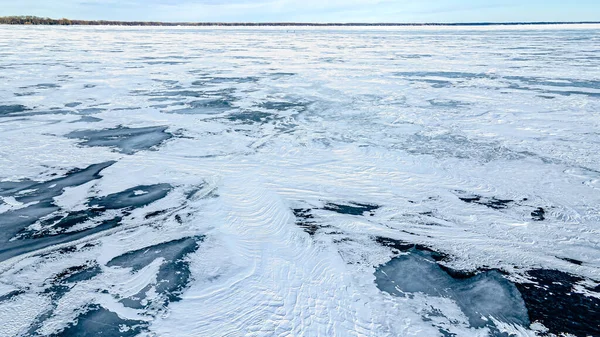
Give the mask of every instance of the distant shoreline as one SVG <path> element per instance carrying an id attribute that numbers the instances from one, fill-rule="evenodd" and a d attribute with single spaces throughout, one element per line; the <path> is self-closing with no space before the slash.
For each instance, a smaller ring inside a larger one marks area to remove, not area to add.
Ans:
<path id="1" fill-rule="evenodd" d="M 368 27 L 375 26 L 398 26 L 403 27 L 426 26 L 511 26 L 520 25 L 524 26 L 543 25 L 575 25 L 600 24 L 600 21 L 562 22 L 476 22 L 454 23 L 313 23 L 291 22 L 164 22 L 142 21 L 121 21 L 99 20 L 80 20 L 43 18 L 31 16 L 11 16 L 9 17 L 0 17 L 0 25 L 58 25 L 67 26 L 71 25 L 88 26 L 185 26 L 197 27 L 208 26 L 247 26 L 251 27 L 272 26 L 285 26 L 300 27 L 304 26 L 311 27 L 343 27 L 364 26 Z"/>

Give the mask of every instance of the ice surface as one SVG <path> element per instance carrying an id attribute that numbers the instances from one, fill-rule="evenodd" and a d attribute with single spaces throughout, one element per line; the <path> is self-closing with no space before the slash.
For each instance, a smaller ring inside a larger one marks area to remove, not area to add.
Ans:
<path id="1" fill-rule="evenodd" d="M 0 336 L 80 334 L 104 331 L 98 322 L 111 324 L 106 333 L 157 336 L 479 336 L 494 335 L 537 336 L 546 328 L 553 334 L 598 335 L 595 320 L 600 277 L 600 123 L 600 29 L 597 25 L 457 28 L 419 27 L 286 28 L 282 27 L 0 27 L 0 312 Z M 382 291 L 378 266 L 395 266 L 394 273 L 419 267 L 427 271 L 398 281 L 408 296 L 398 296 L 401 286 Z"/>
<path id="2" fill-rule="evenodd" d="M 377 286 L 382 290 L 398 296 L 418 292 L 433 296 L 446 297 L 454 300 L 468 318 L 471 326 L 479 328 L 491 324 L 493 318 L 502 322 L 529 326 L 528 313 L 517 287 L 496 271 L 483 272 L 471 277 L 459 278 L 452 277 L 438 265 L 429 252 L 412 248 L 407 255 L 402 255 L 379 267 L 375 273 Z"/>

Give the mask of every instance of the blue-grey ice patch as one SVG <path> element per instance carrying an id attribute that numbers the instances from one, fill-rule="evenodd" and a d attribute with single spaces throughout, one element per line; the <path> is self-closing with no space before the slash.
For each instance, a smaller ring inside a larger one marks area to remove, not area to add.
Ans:
<path id="1" fill-rule="evenodd" d="M 408 152 L 418 155 L 432 155 L 438 158 L 454 157 L 461 159 L 476 159 L 482 162 L 488 162 L 501 159 L 516 160 L 527 158 L 527 154 L 513 151 L 497 143 L 479 141 L 475 141 L 462 135 L 452 134 L 446 134 L 431 136 L 417 133 L 407 138 L 405 142 L 405 147 Z"/>
<path id="2" fill-rule="evenodd" d="M 162 92 L 154 94 L 151 94 L 151 96 L 159 96 L 152 99 L 152 100 L 163 99 L 171 99 L 179 97 L 190 97 L 199 98 L 204 97 L 206 96 L 204 92 L 200 91 L 186 90 L 179 90 L 175 91 L 170 91 Z"/>
<path id="3" fill-rule="evenodd" d="M 239 112 L 234 112 L 225 117 L 230 121 L 243 124 L 266 123 L 273 120 L 275 115 L 271 113 L 256 111 L 243 111 Z"/>
<path id="4" fill-rule="evenodd" d="M 306 110 L 308 105 L 307 103 L 303 102 L 278 101 L 277 101 L 269 101 L 258 104 L 258 107 L 268 110 L 284 111 L 291 110 L 299 111 L 301 112 Z"/>
<path id="5" fill-rule="evenodd" d="M 102 108 L 92 107 L 90 108 L 86 108 L 77 110 L 78 114 L 85 115 L 91 115 L 100 113 L 106 111 L 106 109 Z"/>
<path id="6" fill-rule="evenodd" d="M 99 179 L 101 171 L 115 163 L 114 161 L 103 162 L 105 163 L 94 164 L 83 169 L 77 168 L 69 171 L 62 177 L 43 182 L 39 182 L 30 180 L 26 180 L 14 182 L 9 181 L 5 182 L 0 182 L 0 196 L 12 196 L 18 201 L 24 203 L 49 201 L 54 197 L 60 195 L 65 188 L 81 185 L 95 179 Z"/>
<path id="7" fill-rule="evenodd" d="M 550 80 L 546 78 L 537 77 L 515 76 L 501 76 L 491 73 L 448 72 L 440 71 L 419 71 L 415 72 L 397 72 L 392 75 L 416 82 L 422 82 L 431 84 L 433 88 L 438 88 L 451 87 L 457 84 L 463 84 L 470 81 L 486 79 L 487 80 L 497 80 L 500 84 L 507 88 L 517 90 L 532 91 L 547 94 L 553 94 L 565 96 L 576 95 L 582 95 L 592 97 L 600 97 L 600 92 L 596 91 L 600 86 L 600 81 L 592 80 L 582 80 L 565 78 Z"/>
<path id="8" fill-rule="evenodd" d="M 59 88 L 60 86 L 60 85 L 53 83 L 40 83 L 40 84 L 28 86 L 20 87 L 20 89 L 28 89 L 32 88 L 39 89 L 48 89 Z"/>
<path id="9" fill-rule="evenodd" d="M 162 258 L 162 263 L 156 276 L 156 283 L 153 284 L 155 292 L 161 296 L 160 300 L 162 305 L 179 300 L 179 295 L 186 288 L 191 276 L 189 268 L 189 262 L 184 258 L 198 249 L 199 243 L 204 237 L 189 237 L 162 243 L 137 250 L 128 252 L 120 256 L 114 258 L 107 263 L 107 267 L 113 267 L 130 268 L 131 272 L 135 272 L 145 267 L 157 259 Z M 139 293 L 130 298 L 123 299 L 122 303 L 129 307 L 140 308 L 144 306 L 142 301 L 146 298 L 145 293 L 149 290 L 150 284 Z"/>
<path id="10" fill-rule="evenodd" d="M 113 312 L 106 309 L 99 305 L 95 304 L 84 309 L 85 311 L 77 317 L 75 321 L 59 333 L 52 335 L 52 337 L 94 337 L 98 336 L 113 337 L 131 337 L 136 336 L 146 328 L 148 324 L 144 321 L 123 319 Z"/>
<path id="11" fill-rule="evenodd" d="M 174 136 L 166 131 L 168 127 L 164 126 L 156 126 L 154 127 L 145 127 L 139 128 L 119 127 L 111 129 L 97 130 L 84 130 L 71 132 L 65 136 L 69 138 L 75 138 L 84 140 L 80 144 L 86 146 L 101 146 L 115 148 L 120 152 L 127 154 L 131 154 L 143 150 L 147 150 L 159 145 Z"/>
<path id="12" fill-rule="evenodd" d="M 450 298 L 458 305 L 464 314 L 468 317 L 470 325 L 477 328 L 494 325 L 490 318 L 506 323 L 517 324 L 527 327 L 529 323 L 528 313 L 522 297 L 515 285 L 506 279 L 498 271 L 487 271 L 471 276 L 455 277 L 443 269 L 435 260 L 431 252 L 412 248 L 404 255 L 400 255 L 377 269 L 375 273 L 377 288 L 396 296 L 406 296 L 413 293 L 421 293 L 431 296 Z"/>
<path id="13" fill-rule="evenodd" d="M 256 82 L 260 79 L 257 77 L 250 76 L 248 77 L 211 77 L 196 81 L 192 82 L 192 85 L 197 86 L 211 85 L 213 84 L 230 83 L 235 84 Z"/>
<path id="14" fill-rule="evenodd" d="M 83 115 L 82 120 L 86 117 L 93 118 L 88 116 L 89 115 L 96 114 L 107 110 L 106 109 L 98 108 L 86 108 L 77 110 L 71 109 L 76 106 L 75 103 L 69 103 L 65 105 L 65 109 L 58 107 L 52 107 L 48 109 L 40 110 L 42 109 L 32 109 L 22 105 L 4 105 L 0 106 L 0 117 L 28 117 L 32 116 L 55 115 Z"/>
<path id="15" fill-rule="evenodd" d="M 103 197 L 96 197 L 89 200 L 86 209 L 77 211 L 61 210 L 54 202 L 53 198 L 62 195 L 64 188 L 78 186 L 99 178 L 101 171 L 115 162 L 108 162 L 92 165 L 84 169 L 76 169 L 69 172 L 63 177 L 44 182 L 37 182 L 28 180 L 17 182 L 0 182 L 0 196 L 14 198 L 15 201 L 29 206 L 6 211 L 0 214 L 0 261 L 40 249 L 77 240 L 92 234 L 97 233 L 119 226 L 126 211 L 137 208 L 143 207 L 165 197 L 172 190 L 172 186 L 168 184 L 145 185 L 132 188 Z M 74 230 L 75 226 L 88 224 L 82 228 Z M 107 210 L 117 211 L 105 216 Z"/>
<path id="16" fill-rule="evenodd" d="M 95 117 L 91 116 L 82 116 L 80 119 L 72 122 L 70 123 L 94 123 L 102 121 L 102 119 L 100 118 Z"/>
<path id="17" fill-rule="evenodd" d="M 153 185 L 148 185 L 138 186 L 116 193 L 104 197 L 92 199 L 89 203 L 90 206 L 99 208 L 108 209 L 139 208 L 147 205 L 165 197 L 172 189 L 172 186 L 168 184 L 157 184 Z"/>
<path id="18" fill-rule="evenodd" d="M 91 265 L 75 266 L 65 269 L 54 277 L 54 282 L 57 283 L 61 282 L 64 283 L 74 283 L 89 280 L 103 272 L 102 271 L 99 265 L 95 263 Z"/>
<path id="19" fill-rule="evenodd" d="M 164 111 L 169 113 L 186 114 L 219 114 L 227 111 L 233 109 L 232 98 L 205 98 L 207 99 L 197 100 L 187 103 L 187 107 L 180 109 Z"/>
<path id="20" fill-rule="evenodd" d="M 59 207 L 54 204 L 53 198 L 62 194 L 64 188 L 78 186 L 101 177 L 99 172 L 115 163 L 111 161 L 92 165 L 84 169 L 76 169 L 72 170 L 62 177 L 43 182 L 28 180 L 13 182 L 0 182 L 0 196 L 14 198 L 17 202 L 30 205 L 25 207 L 0 213 L 0 261 L 55 244 L 77 239 L 77 235 L 73 237 L 56 237 L 51 239 L 33 240 L 32 236 L 26 235 L 26 240 L 13 240 L 17 235 L 26 232 L 26 228 L 41 219 L 55 212 L 59 211 Z"/>
<path id="21" fill-rule="evenodd" d="M 432 99 L 427 101 L 432 107 L 438 108 L 457 109 L 469 106 L 469 104 L 467 103 L 455 100 L 447 99 Z"/>
<path id="22" fill-rule="evenodd" d="M 14 113 L 19 113 L 24 112 L 30 110 L 26 107 L 27 106 L 15 104 L 17 105 L 0 105 L 0 116 L 13 114 Z"/>

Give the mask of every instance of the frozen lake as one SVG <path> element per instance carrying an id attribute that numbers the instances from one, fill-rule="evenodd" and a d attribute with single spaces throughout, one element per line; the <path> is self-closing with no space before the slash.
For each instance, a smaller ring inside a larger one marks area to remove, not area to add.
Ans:
<path id="1" fill-rule="evenodd" d="M 311 28 L 67 27 L 0 27 L 0 336 L 185 336 L 536 336 L 545 333 L 600 337 L 600 26 Z"/>

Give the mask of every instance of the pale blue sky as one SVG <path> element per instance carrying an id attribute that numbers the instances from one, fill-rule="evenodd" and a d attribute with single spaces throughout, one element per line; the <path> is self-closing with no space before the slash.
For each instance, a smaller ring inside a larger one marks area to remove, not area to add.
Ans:
<path id="1" fill-rule="evenodd" d="M 201 21 L 288 22 L 292 21 L 301 22 L 477 22 L 488 21 L 495 22 L 518 21 L 600 21 L 600 0 L 330 0 L 138 0 L 0 0 L 0 16 L 13 15 L 33 15 L 57 18 L 65 17 L 83 19 L 131 20 L 184 21 Z"/>

